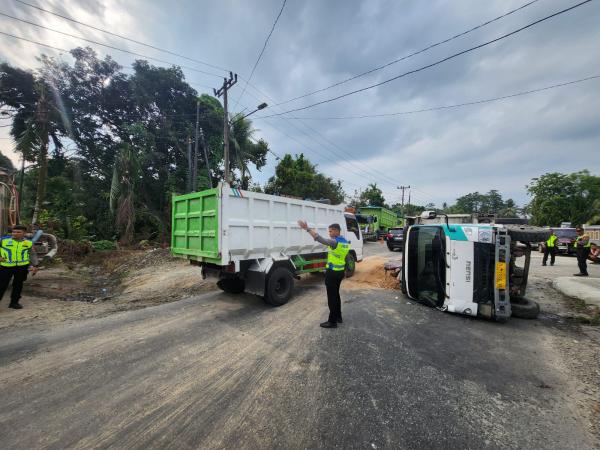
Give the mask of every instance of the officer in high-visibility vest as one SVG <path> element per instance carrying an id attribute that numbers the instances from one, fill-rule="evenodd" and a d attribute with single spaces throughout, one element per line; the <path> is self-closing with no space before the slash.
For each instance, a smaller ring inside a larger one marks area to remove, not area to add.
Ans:
<path id="1" fill-rule="evenodd" d="M 341 232 L 341 228 L 339 224 L 332 224 L 328 227 L 329 239 L 322 237 L 314 230 L 309 228 L 305 221 L 299 219 L 298 223 L 301 228 L 307 231 L 312 236 L 314 240 L 328 247 L 325 280 L 329 308 L 330 312 L 328 320 L 319 325 L 324 328 L 336 328 L 338 323 L 342 323 L 341 307 L 340 286 L 345 274 L 346 258 L 350 249 L 350 244 L 344 237 L 340 236 Z"/>
<path id="2" fill-rule="evenodd" d="M 577 237 L 574 245 L 576 250 L 578 266 L 580 271 L 579 273 L 574 274 L 574 276 L 588 276 L 586 260 L 590 252 L 591 243 L 590 240 L 589 235 L 585 234 L 583 229 L 580 227 L 576 228 Z"/>
<path id="3" fill-rule="evenodd" d="M 552 267 L 555 263 L 556 247 L 556 243 L 558 238 L 554 232 L 554 230 L 550 229 L 550 236 L 546 242 L 544 248 L 544 253 L 542 265 L 546 267 L 547 263 L 548 255 L 551 254 L 551 261 L 550 263 Z"/>
<path id="4" fill-rule="evenodd" d="M 37 271 L 38 259 L 31 241 L 25 238 L 26 227 L 22 225 L 16 225 L 12 227 L 11 236 L 5 236 L 0 239 L 0 300 L 1 300 L 12 277 L 13 280 L 11 298 L 9 307 L 15 309 L 21 309 L 22 305 L 19 302 L 24 281 L 27 279 L 28 272 L 30 269 L 34 275 Z"/>

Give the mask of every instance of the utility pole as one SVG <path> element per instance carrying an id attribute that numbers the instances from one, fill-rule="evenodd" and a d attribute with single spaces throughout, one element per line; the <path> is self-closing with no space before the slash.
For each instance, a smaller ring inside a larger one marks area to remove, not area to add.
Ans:
<path id="1" fill-rule="evenodd" d="M 193 171 L 192 162 L 192 154 L 191 139 L 188 135 L 187 144 L 187 155 L 188 165 L 187 178 L 186 189 L 187 193 L 193 192 L 192 191 L 192 175 Z"/>
<path id="2" fill-rule="evenodd" d="M 401 209 L 401 213 L 403 219 L 404 217 L 404 194 L 406 189 L 410 189 L 410 186 L 398 186 L 397 188 L 401 190 L 402 192 Z M 410 195 L 410 190 L 409 192 L 409 197 Z"/>
<path id="3" fill-rule="evenodd" d="M 199 102 L 197 99 L 196 106 L 196 114 L 195 137 L 194 149 L 193 164 L 193 169 L 192 188 L 193 192 L 196 192 L 198 188 L 197 186 L 198 168 L 198 151 L 199 129 Z"/>
<path id="4" fill-rule="evenodd" d="M 213 89 L 214 94 L 217 98 L 223 96 L 224 116 L 224 165 L 225 163 L 224 172 L 225 170 L 224 176 L 225 182 L 230 183 L 229 151 L 229 129 L 228 110 L 227 93 L 230 88 L 237 83 L 238 75 L 231 72 L 230 73 L 229 79 L 225 78 L 222 86 L 219 90 Z"/>
<path id="5" fill-rule="evenodd" d="M 199 132 L 203 150 L 206 168 L 207 170 L 207 175 L 210 188 L 214 187 L 213 186 L 210 168 L 209 163 L 207 148 L 202 128 L 200 128 Z"/>

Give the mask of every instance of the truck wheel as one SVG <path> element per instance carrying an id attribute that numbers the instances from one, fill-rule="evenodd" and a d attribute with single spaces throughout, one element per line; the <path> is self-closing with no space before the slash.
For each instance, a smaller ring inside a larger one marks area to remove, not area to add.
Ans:
<path id="1" fill-rule="evenodd" d="M 345 270 L 345 277 L 348 278 L 352 277 L 354 274 L 356 265 L 356 261 L 354 256 L 352 253 L 348 253 L 346 257 Z"/>
<path id="2" fill-rule="evenodd" d="M 513 241 L 519 241 L 525 243 L 537 243 L 545 241 L 549 238 L 550 234 L 549 230 L 546 230 L 538 227 L 516 226 L 507 226 L 507 231 L 509 235 Z"/>
<path id="3" fill-rule="evenodd" d="M 230 278 L 228 279 L 222 279 L 217 282 L 217 286 L 222 290 L 227 293 L 234 294 L 239 294 L 243 292 L 245 288 L 245 281 L 241 279 L 237 278 Z"/>
<path id="4" fill-rule="evenodd" d="M 280 306 L 287 303 L 292 294 L 294 283 L 293 276 L 289 269 L 282 267 L 276 267 L 271 273 L 268 278 L 267 282 L 265 300 L 268 303 L 274 306 Z"/>
<path id="5" fill-rule="evenodd" d="M 528 319 L 536 319 L 540 311 L 539 304 L 531 300 L 524 298 L 511 298 L 511 316 L 519 318 Z"/>

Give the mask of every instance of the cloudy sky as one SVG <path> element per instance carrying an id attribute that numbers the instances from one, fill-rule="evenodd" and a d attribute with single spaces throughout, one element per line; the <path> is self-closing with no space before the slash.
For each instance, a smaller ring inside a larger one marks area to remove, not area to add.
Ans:
<path id="1" fill-rule="evenodd" d="M 258 136 L 268 141 L 274 154 L 303 153 L 326 174 L 342 181 L 348 194 L 376 181 L 391 204 L 400 199 L 399 185 L 410 185 L 413 203 L 453 203 L 456 197 L 475 191 L 498 190 L 522 204 L 528 201 L 524 186 L 534 177 L 550 171 L 570 172 L 586 169 L 600 176 L 600 78 L 499 101 L 447 109 L 381 117 L 351 118 L 346 117 L 415 111 L 494 98 L 600 75 L 600 0 L 596 0 L 509 37 L 436 66 L 347 97 L 296 112 L 284 113 L 384 81 L 503 35 L 577 3 L 582 0 L 539 0 L 512 14 L 451 41 L 347 83 L 275 107 L 284 101 L 327 87 L 420 50 L 486 22 L 530 2 L 526 0 L 393 0 L 288 0 L 248 87 L 242 79 L 230 92 L 233 111 L 250 110 L 265 100 L 271 107 L 253 115 Z M 27 2 L 125 36 L 238 73 L 247 80 L 282 5 L 282 0 L 44 0 Z M 123 40 L 62 19 L 11 0 L 1 0 L 1 12 L 104 43 L 190 67 L 183 72 L 199 92 L 213 93 L 207 86 L 218 87 L 225 72 Z M 67 49 L 89 44 L 0 16 L 0 31 Z M 0 35 L 0 58 L 20 67 L 33 68 L 40 51 L 56 56 L 59 52 Z M 108 53 L 127 68 L 136 57 L 90 44 L 102 56 Z M 252 176 L 264 183 L 274 172 L 275 156 L 271 155 L 267 166 Z M 1 153 L 11 154 L 12 142 L 0 138 Z M 0 137 L 6 138 L 8 127 L 2 127 Z M 190 68 L 213 73 L 217 76 L 200 73 Z"/>

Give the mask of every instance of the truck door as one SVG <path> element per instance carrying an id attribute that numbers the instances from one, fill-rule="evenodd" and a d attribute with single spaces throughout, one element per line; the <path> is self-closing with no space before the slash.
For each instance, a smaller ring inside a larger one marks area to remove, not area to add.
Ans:
<path id="1" fill-rule="evenodd" d="M 363 244 L 362 235 L 356 218 L 345 216 L 346 224 L 346 232 L 344 237 L 351 243 L 351 248 L 356 252 L 357 261 L 362 261 L 363 257 Z"/>

